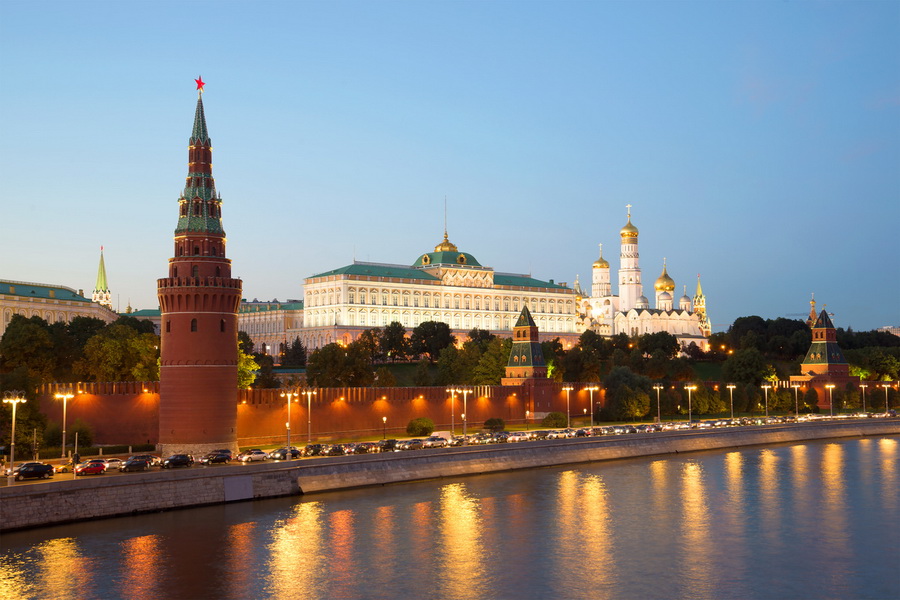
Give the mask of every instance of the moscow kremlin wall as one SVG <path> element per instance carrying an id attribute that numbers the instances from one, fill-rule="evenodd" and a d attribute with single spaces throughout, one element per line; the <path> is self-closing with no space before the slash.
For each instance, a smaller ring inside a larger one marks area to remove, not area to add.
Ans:
<path id="1" fill-rule="evenodd" d="M 529 423 L 538 424 L 546 412 L 566 412 L 566 394 L 562 384 L 548 381 L 535 385 L 475 386 L 461 388 L 469 391 L 465 400 L 462 393 L 451 394 L 442 387 L 346 388 L 319 388 L 311 398 L 312 442 L 342 439 L 406 436 L 405 429 L 410 419 L 427 417 L 435 421 L 436 431 L 450 431 L 452 414 L 456 433 L 462 433 L 462 415 L 465 411 L 469 433 L 479 431 L 488 418 L 498 417 L 510 424 L 523 424 L 529 410 Z M 67 403 L 67 422 L 69 430 L 76 419 L 81 419 L 92 428 L 96 444 L 118 444 L 159 443 L 159 382 L 120 382 L 116 383 L 81 383 L 74 390 L 71 384 L 48 384 L 38 390 L 41 410 L 53 422 L 62 423 L 62 402 L 54 398 L 55 394 L 64 392 L 75 394 Z M 283 444 L 286 435 L 287 403 L 282 393 L 295 390 L 269 389 L 254 390 L 237 391 L 237 441 L 240 446 L 271 444 Z M 307 396 L 302 394 L 292 398 L 291 417 L 291 444 L 301 446 L 307 442 Z M 590 392 L 577 389 L 570 391 L 571 416 L 584 415 L 590 403 Z M 594 404 L 604 404 L 604 391 L 593 394 Z"/>

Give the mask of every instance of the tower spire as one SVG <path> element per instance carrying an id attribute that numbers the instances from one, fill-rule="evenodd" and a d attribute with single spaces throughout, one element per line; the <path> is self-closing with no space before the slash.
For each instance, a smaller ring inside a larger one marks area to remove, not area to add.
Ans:
<path id="1" fill-rule="evenodd" d="M 103 251 L 104 249 L 102 245 L 100 248 L 100 256 L 97 279 L 92 295 L 92 301 L 107 307 L 112 311 L 111 293 L 108 286 Z"/>

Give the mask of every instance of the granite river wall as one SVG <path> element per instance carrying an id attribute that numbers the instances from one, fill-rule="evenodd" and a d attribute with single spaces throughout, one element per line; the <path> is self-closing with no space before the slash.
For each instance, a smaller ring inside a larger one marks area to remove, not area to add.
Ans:
<path id="1" fill-rule="evenodd" d="M 215 466 L 134 474 L 125 476 L 70 479 L 60 474 L 54 481 L 0 488 L 0 532 L 102 518 L 288 495 L 305 494 L 423 480 L 459 477 L 478 474 L 657 455 L 676 454 L 757 445 L 770 445 L 819 439 L 890 435 L 900 435 L 900 419 L 861 419 L 855 420 L 674 432 L 550 440 L 368 455 L 306 459 L 297 461 Z"/>

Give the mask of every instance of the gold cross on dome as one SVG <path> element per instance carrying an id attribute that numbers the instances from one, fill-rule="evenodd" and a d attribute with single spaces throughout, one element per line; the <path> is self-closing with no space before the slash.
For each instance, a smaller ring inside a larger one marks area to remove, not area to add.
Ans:
<path id="1" fill-rule="evenodd" d="M 628 217 L 630 218 L 630 210 L 632 207 L 631 203 L 626 205 Z"/>

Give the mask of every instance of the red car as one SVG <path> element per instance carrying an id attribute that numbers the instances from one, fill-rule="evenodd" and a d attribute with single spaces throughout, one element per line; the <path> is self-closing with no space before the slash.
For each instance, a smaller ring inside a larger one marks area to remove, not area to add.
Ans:
<path id="1" fill-rule="evenodd" d="M 75 467 L 75 475 L 103 474 L 106 470 L 106 466 L 105 462 L 97 461 L 85 461 Z"/>

